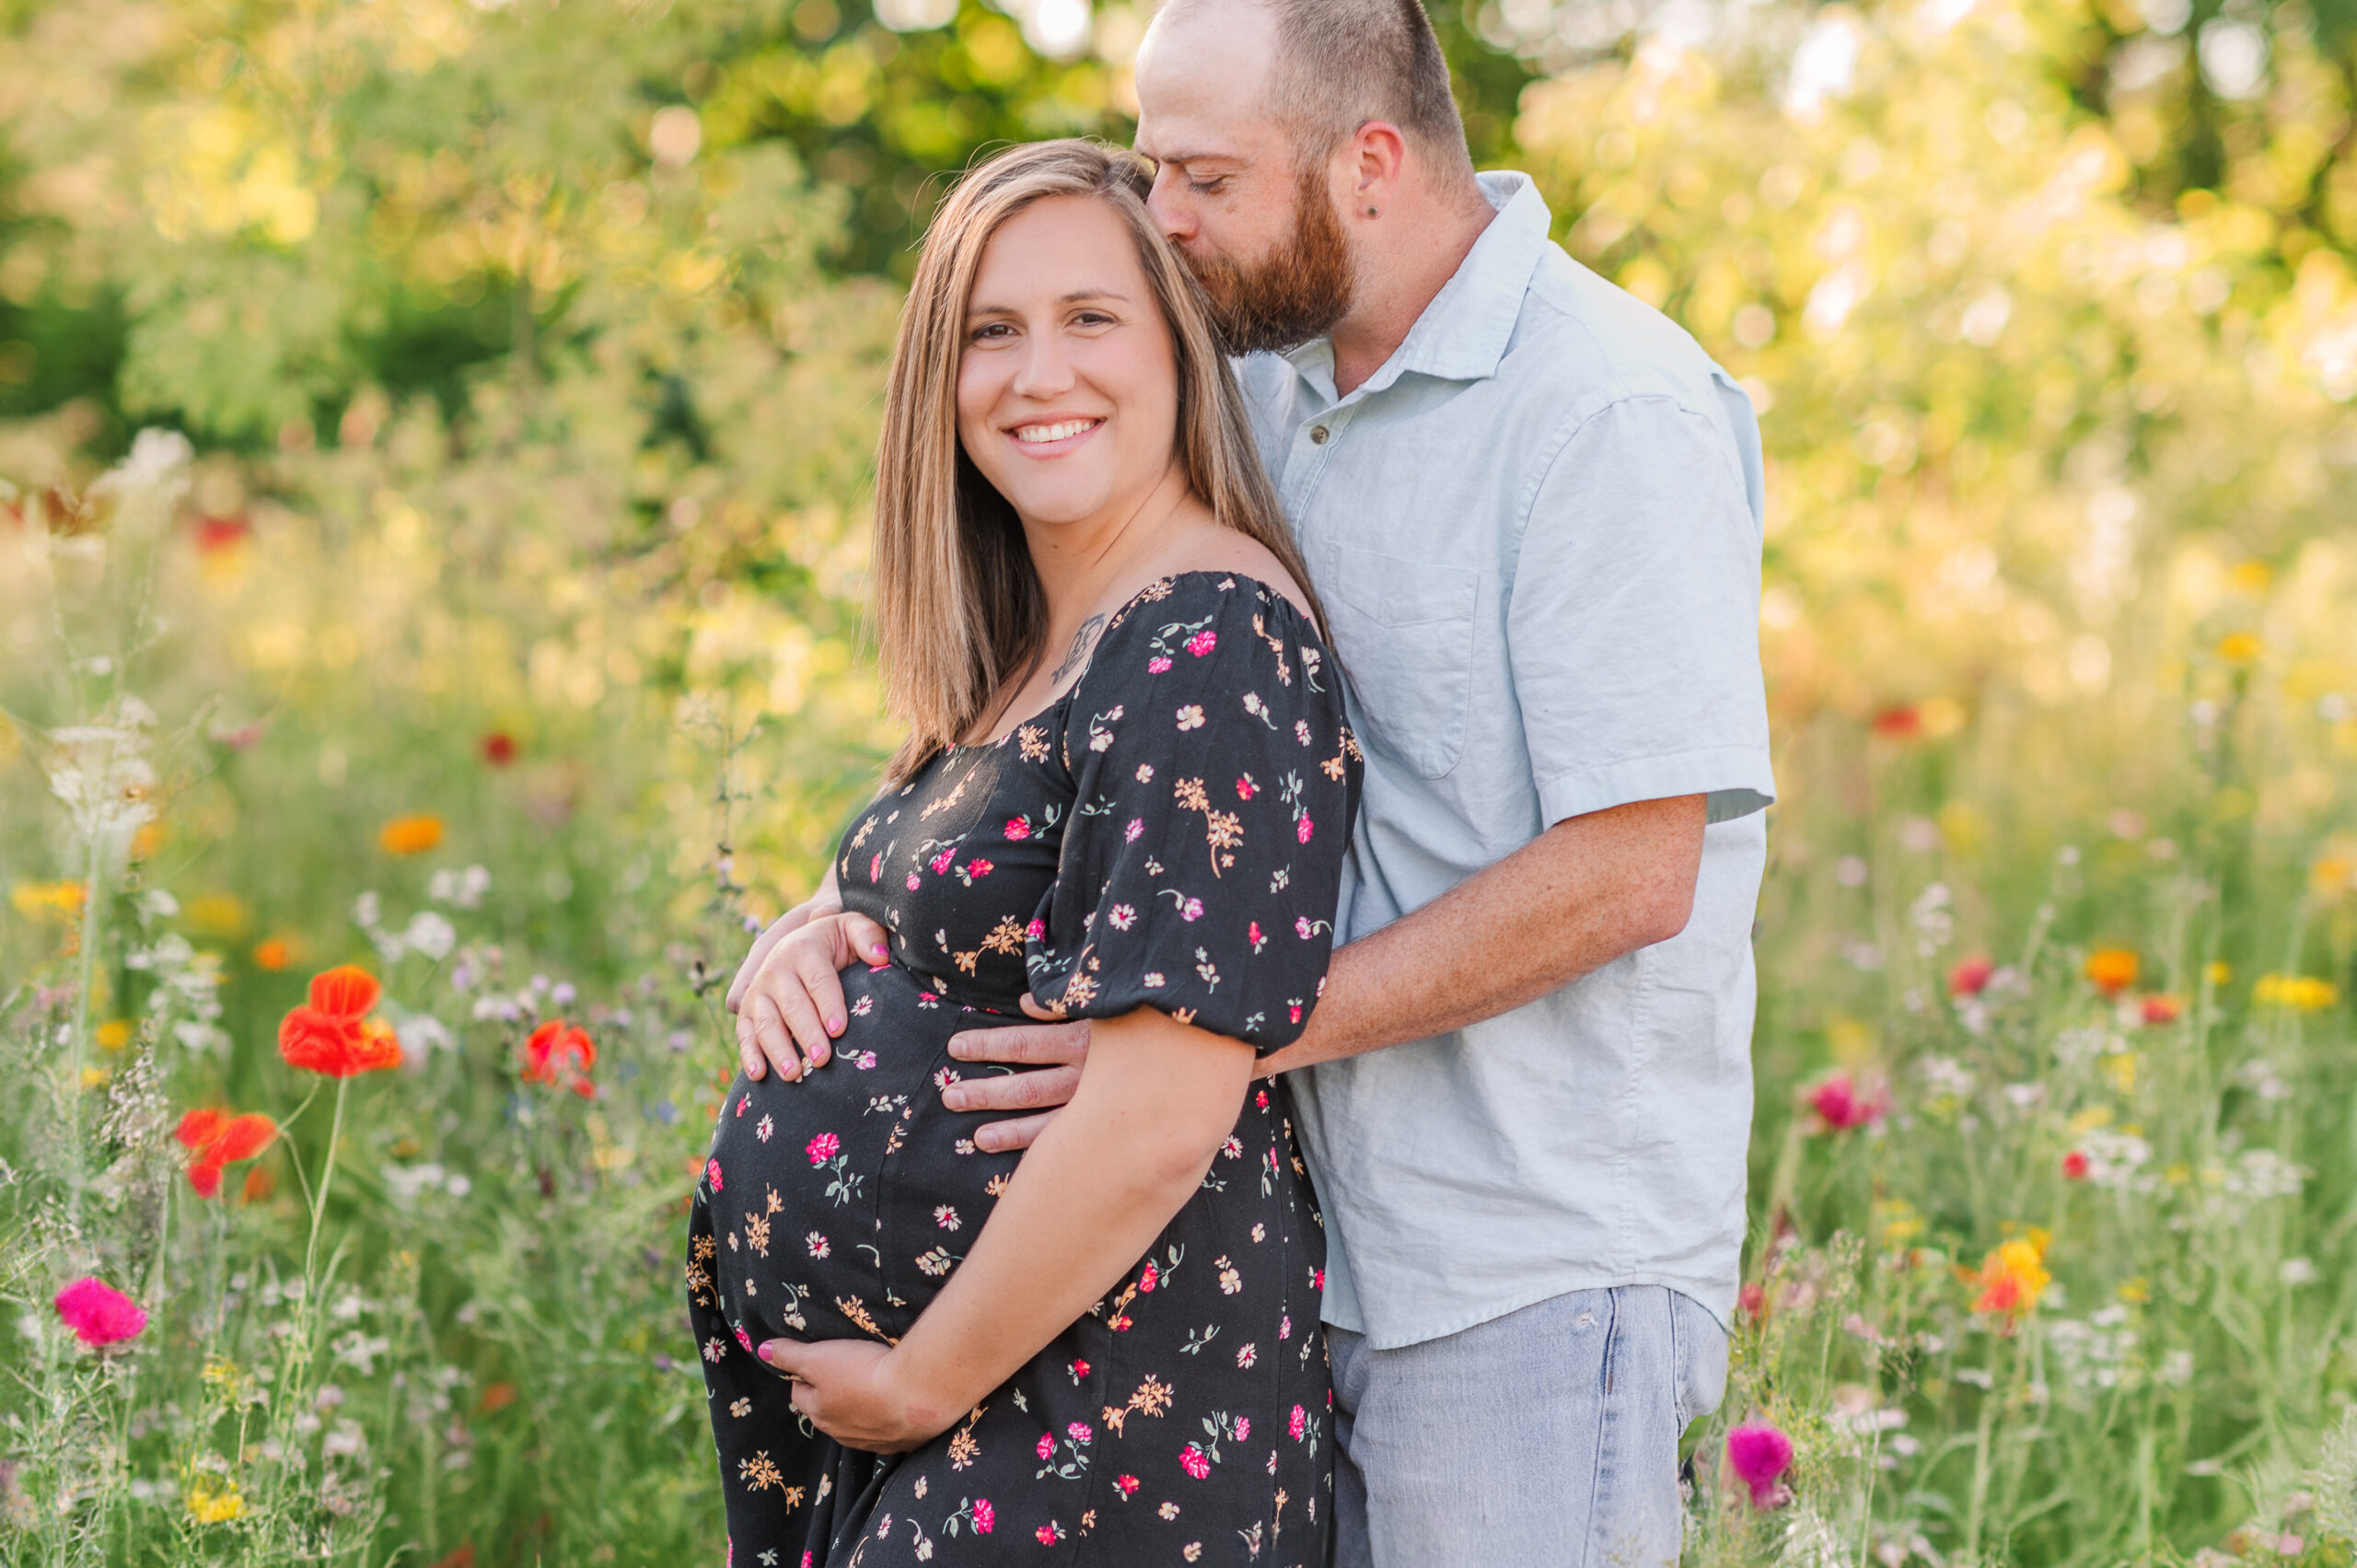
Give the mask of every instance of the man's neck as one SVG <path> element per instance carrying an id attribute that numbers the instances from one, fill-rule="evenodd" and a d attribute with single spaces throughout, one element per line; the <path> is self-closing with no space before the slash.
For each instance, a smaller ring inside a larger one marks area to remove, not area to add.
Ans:
<path id="1" fill-rule="evenodd" d="M 1336 395 L 1347 396 L 1366 381 L 1395 354 L 1421 316 L 1455 274 L 1496 214 L 1477 186 L 1471 192 L 1446 202 L 1436 193 L 1399 203 L 1366 228 L 1355 261 L 1357 284 L 1352 308 L 1331 330 Z"/>

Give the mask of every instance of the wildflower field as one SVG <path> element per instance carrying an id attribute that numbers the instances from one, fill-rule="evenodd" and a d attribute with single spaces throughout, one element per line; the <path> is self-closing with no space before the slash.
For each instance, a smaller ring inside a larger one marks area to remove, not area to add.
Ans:
<path id="1" fill-rule="evenodd" d="M 718 1558 L 721 1513 L 679 1263 L 692 1175 L 733 1058 L 719 996 L 754 923 L 800 897 L 890 744 L 863 627 L 865 485 L 897 291 L 940 174 L 995 138 L 1086 131 L 1123 138 L 1139 11 L 1078 0 L 760 0 L 678 7 L 489 0 L 23 0 L 0 7 L 0 1559 L 11 1563 L 674 1564 Z M 2342 0 L 1904 0 L 1891 4 L 1494 0 L 1438 8 L 1479 158 L 1534 172 L 1573 253 L 1675 315 L 1753 389 L 1771 461 L 1763 625 L 1782 786 L 1761 909 L 1752 1242 L 1726 1405 L 1692 1434 L 1694 1562 L 2349 1564 L 2357 1540 L 2357 14 Z"/>

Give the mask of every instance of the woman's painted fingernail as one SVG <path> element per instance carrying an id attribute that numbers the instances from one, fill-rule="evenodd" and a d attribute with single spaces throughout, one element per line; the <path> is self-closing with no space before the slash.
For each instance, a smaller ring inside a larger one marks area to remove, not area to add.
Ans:
<path id="1" fill-rule="evenodd" d="M 757 1356 L 765 1363 L 770 1363 L 772 1359 L 771 1348 L 768 1342 L 763 1342 L 757 1348 Z"/>
<path id="2" fill-rule="evenodd" d="M 815 1048 L 810 1054 L 810 1063 L 813 1068 L 824 1065 L 830 1058 L 830 1051 L 828 1047 L 821 1045 Z"/>
<path id="3" fill-rule="evenodd" d="M 870 958 L 878 964 L 887 961 L 888 958 L 888 951 L 884 944 L 878 943 L 870 949 Z"/>
<path id="4" fill-rule="evenodd" d="M 839 1017 L 832 1017 L 827 1021 L 827 1031 L 830 1037 L 840 1035 L 845 1027 L 842 1019 Z"/>

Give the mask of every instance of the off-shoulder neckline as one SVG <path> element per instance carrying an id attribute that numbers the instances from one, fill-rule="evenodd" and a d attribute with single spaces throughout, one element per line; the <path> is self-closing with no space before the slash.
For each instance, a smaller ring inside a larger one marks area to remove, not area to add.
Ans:
<path id="1" fill-rule="evenodd" d="M 1225 579 L 1259 589 L 1263 597 L 1300 621 L 1308 621 L 1308 616 L 1287 594 L 1265 580 L 1245 572 L 1200 569 L 1168 573 L 1150 582 L 1108 615 L 1107 634 L 1156 588 L 1190 578 L 1207 577 Z M 945 749 L 944 755 L 990 750 L 1004 744 L 1026 727 L 1041 723 L 1068 703 L 1087 678 L 1105 639 L 1102 633 L 1069 685 L 1036 712 L 1015 722 L 1003 734 L 982 742 L 952 744 Z"/>

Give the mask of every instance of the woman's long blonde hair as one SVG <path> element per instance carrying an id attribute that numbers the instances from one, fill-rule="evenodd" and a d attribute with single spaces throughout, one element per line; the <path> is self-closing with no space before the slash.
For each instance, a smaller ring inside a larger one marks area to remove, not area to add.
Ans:
<path id="1" fill-rule="evenodd" d="M 1101 200 L 1125 221 L 1173 341 L 1178 382 L 1176 445 L 1190 487 L 1224 525 L 1263 544 L 1309 594 L 1308 578 L 1258 454 L 1243 403 L 1199 287 L 1146 211 L 1151 168 L 1136 155 L 1087 140 L 1069 139 L 1015 146 L 973 168 L 944 201 L 931 223 L 893 351 L 878 456 L 875 521 L 876 615 L 890 712 L 910 732 L 888 772 L 902 781 L 972 729 L 995 694 L 1026 678 L 1043 651 L 1048 607 L 1016 511 L 965 455 L 958 436 L 957 388 L 970 296 L 987 242 L 1008 219 L 1040 199 L 1078 194 Z"/>

